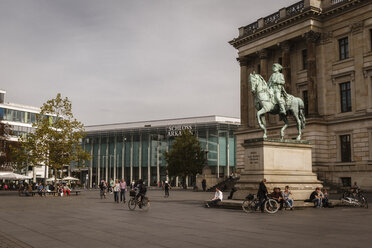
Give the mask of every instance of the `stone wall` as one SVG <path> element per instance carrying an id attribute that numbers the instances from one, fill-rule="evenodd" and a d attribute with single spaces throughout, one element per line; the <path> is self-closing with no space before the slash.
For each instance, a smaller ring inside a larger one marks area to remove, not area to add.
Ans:
<path id="1" fill-rule="evenodd" d="M 309 140 L 313 144 L 312 157 L 314 170 L 320 179 L 325 179 L 341 186 L 341 178 L 350 177 L 352 181 L 357 181 L 362 188 L 372 190 L 372 142 L 372 4 L 371 0 L 358 1 L 353 0 L 333 2 L 334 1 L 305 1 L 302 11 L 294 16 L 289 16 L 280 9 L 280 18 L 273 23 L 262 25 L 259 18 L 257 29 L 248 33 L 245 29 L 257 27 L 253 25 L 241 28 L 239 37 L 229 43 L 238 49 L 239 60 L 243 61 L 241 69 L 241 89 L 249 92 L 242 94 L 241 105 L 244 116 L 242 120 L 242 127 L 237 132 L 237 172 L 244 170 L 244 149 L 241 145 L 245 139 L 250 139 L 262 137 L 262 132 L 258 127 L 256 119 L 256 111 L 248 80 L 249 74 L 254 71 L 262 74 L 267 81 L 270 75 L 272 64 L 281 61 L 285 69 L 283 73 L 287 81 L 286 90 L 293 95 L 303 98 L 304 91 L 308 93 L 308 106 L 309 114 L 303 135 L 303 139 Z M 341 112 L 341 104 L 340 83 L 350 82 L 351 92 L 351 111 Z M 351 162 L 341 162 L 340 135 L 349 134 L 351 138 L 351 149 L 352 157 Z M 279 131 L 283 124 L 278 117 L 271 116 L 267 117 L 268 137 L 273 138 L 279 138 Z M 340 60 L 339 49 L 339 42 L 340 38 L 348 38 L 348 58 Z M 295 138 L 297 131 L 291 118 L 291 125 L 286 132 L 286 138 Z M 303 50 L 307 50 L 307 58 L 303 60 Z M 302 62 L 307 62 L 307 68 Z M 288 7 L 286 11 L 292 9 Z M 306 8 L 310 6 L 315 8 Z"/>

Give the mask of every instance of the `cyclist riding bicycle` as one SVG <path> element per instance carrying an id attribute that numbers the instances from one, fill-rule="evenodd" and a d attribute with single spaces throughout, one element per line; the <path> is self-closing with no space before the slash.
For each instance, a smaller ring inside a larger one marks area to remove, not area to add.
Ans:
<path id="1" fill-rule="evenodd" d="M 143 197 L 145 197 L 147 190 L 146 185 L 144 184 L 142 179 L 140 179 L 137 184 L 136 189 L 137 187 L 138 192 L 136 196 L 136 198 L 141 204 Z M 140 203 L 139 205 L 140 209 L 142 207 Z"/>

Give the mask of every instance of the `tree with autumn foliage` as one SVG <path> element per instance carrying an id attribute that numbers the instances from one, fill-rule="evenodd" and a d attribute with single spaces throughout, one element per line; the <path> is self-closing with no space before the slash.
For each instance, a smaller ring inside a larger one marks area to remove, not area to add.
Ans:
<path id="1" fill-rule="evenodd" d="M 18 153 L 23 156 L 23 160 L 27 158 L 29 165 L 33 166 L 42 165 L 49 166 L 54 172 L 54 177 L 57 177 L 57 171 L 63 169 L 64 166 L 68 166 L 73 162 L 85 161 L 90 159 L 90 154 L 83 150 L 80 143 L 85 136 L 83 124 L 74 118 L 72 111 L 72 105 L 68 98 L 63 98 L 59 92 L 55 99 L 48 100 L 41 108 L 40 114 L 37 117 L 37 121 L 32 126 L 36 129 L 32 133 L 20 138 Z"/>

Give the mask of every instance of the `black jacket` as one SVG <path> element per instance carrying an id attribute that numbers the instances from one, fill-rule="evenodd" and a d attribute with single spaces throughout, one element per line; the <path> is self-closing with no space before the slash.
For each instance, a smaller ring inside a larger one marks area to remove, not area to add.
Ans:
<path id="1" fill-rule="evenodd" d="M 258 191 L 257 196 L 259 198 L 265 197 L 265 196 L 267 193 L 267 189 L 264 183 L 265 182 L 260 182 Z"/>
<path id="2" fill-rule="evenodd" d="M 315 199 L 318 194 L 318 192 L 317 191 L 313 191 L 310 196 L 310 199 L 311 201 Z"/>

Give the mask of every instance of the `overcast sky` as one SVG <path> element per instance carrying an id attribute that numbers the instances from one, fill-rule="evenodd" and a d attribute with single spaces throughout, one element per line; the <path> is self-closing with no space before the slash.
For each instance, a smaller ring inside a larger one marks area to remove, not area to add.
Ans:
<path id="1" fill-rule="evenodd" d="M 239 102 L 239 65 L 236 61 L 237 51 L 227 43 L 239 34 L 237 29 L 298 1 L 295 0 L 22 0 L 0 0 L 0 88 L 7 90 L 6 101 L 39 107 L 47 100 L 55 97 L 58 92 L 72 100 L 74 115 L 86 125 L 209 115 L 221 115 L 235 117 L 240 117 Z"/>

